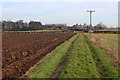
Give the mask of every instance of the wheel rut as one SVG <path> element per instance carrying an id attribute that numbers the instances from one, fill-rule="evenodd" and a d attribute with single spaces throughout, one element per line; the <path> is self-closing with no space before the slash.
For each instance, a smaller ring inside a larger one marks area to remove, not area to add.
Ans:
<path id="1" fill-rule="evenodd" d="M 62 70 L 66 61 L 68 60 L 68 56 L 70 52 L 73 47 L 74 43 L 78 37 L 79 36 L 79 34 L 76 38 L 71 44 L 68 50 L 67 51 L 65 56 L 63 56 L 62 60 L 52 75 L 51 78 L 57 78 Z"/>

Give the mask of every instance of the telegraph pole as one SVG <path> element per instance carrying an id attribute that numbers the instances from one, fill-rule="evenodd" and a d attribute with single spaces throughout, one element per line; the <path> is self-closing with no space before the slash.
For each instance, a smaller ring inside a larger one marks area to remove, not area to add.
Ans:
<path id="1" fill-rule="evenodd" d="M 90 13 L 90 27 L 89 32 L 90 30 L 90 34 L 91 36 L 91 32 L 92 24 L 92 12 L 95 12 L 95 9 L 94 11 L 90 10 L 91 11 L 86 11 Z"/>

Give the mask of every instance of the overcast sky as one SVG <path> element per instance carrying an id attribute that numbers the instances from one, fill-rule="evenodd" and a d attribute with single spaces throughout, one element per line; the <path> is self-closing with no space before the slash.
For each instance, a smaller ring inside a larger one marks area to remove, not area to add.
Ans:
<path id="1" fill-rule="evenodd" d="M 1 10 L 2 14 L 2 20 L 17 20 L 21 19 L 25 21 L 35 20 L 37 21 L 41 21 L 43 24 L 48 23 L 46 24 L 55 23 L 65 23 L 69 25 L 72 25 L 78 23 L 78 24 L 82 24 L 86 23 L 89 24 L 89 13 L 85 11 L 92 9 L 90 10 L 95 10 L 95 13 L 93 13 L 93 20 L 92 18 L 93 25 L 95 25 L 100 22 L 102 22 L 106 25 L 110 27 L 112 26 L 114 27 L 118 26 L 118 3 L 116 2 L 72 2 L 55 2 L 57 1 L 50 2 L 46 2 L 42 1 L 44 2 L 2 2 Z"/>

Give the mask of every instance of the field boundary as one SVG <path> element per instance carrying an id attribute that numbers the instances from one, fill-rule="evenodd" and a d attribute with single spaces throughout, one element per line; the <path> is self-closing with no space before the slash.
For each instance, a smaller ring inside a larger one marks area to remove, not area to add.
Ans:
<path id="1" fill-rule="evenodd" d="M 38 61 L 37 64 L 36 64 L 27 71 L 22 77 L 23 78 L 27 78 L 25 77 L 32 78 L 50 78 L 53 73 L 54 72 L 56 68 L 59 64 L 61 61 L 61 59 L 64 55 L 65 57 L 66 49 L 70 48 L 69 47 L 71 42 L 75 39 L 77 35 L 74 36 L 68 40 L 66 41 L 62 44 L 54 49 L 53 51 L 43 58 L 41 59 L 43 60 Z"/>

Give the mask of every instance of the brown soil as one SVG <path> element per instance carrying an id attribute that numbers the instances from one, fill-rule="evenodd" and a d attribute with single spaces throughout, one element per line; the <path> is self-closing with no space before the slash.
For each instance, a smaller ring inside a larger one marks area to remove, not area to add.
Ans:
<path id="1" fill-rule="evenodd" d="M 72 33 L 39 33 L 37 34 L 3 34 L 3 61 L 2 78 L 16 78 L 22 75 L 23 74 L 32 66 L 38 61 L 41 59 L 47 54 L 53 50 L 59 45 L 67 40 L 74 35 L 76 34 Z M 25 52 L 25 54 L 28 53 L 26 54 L 28 55 L 24 55 L 20 53 Z M 12 56 L 13 58 L 10 57 Z"/>

